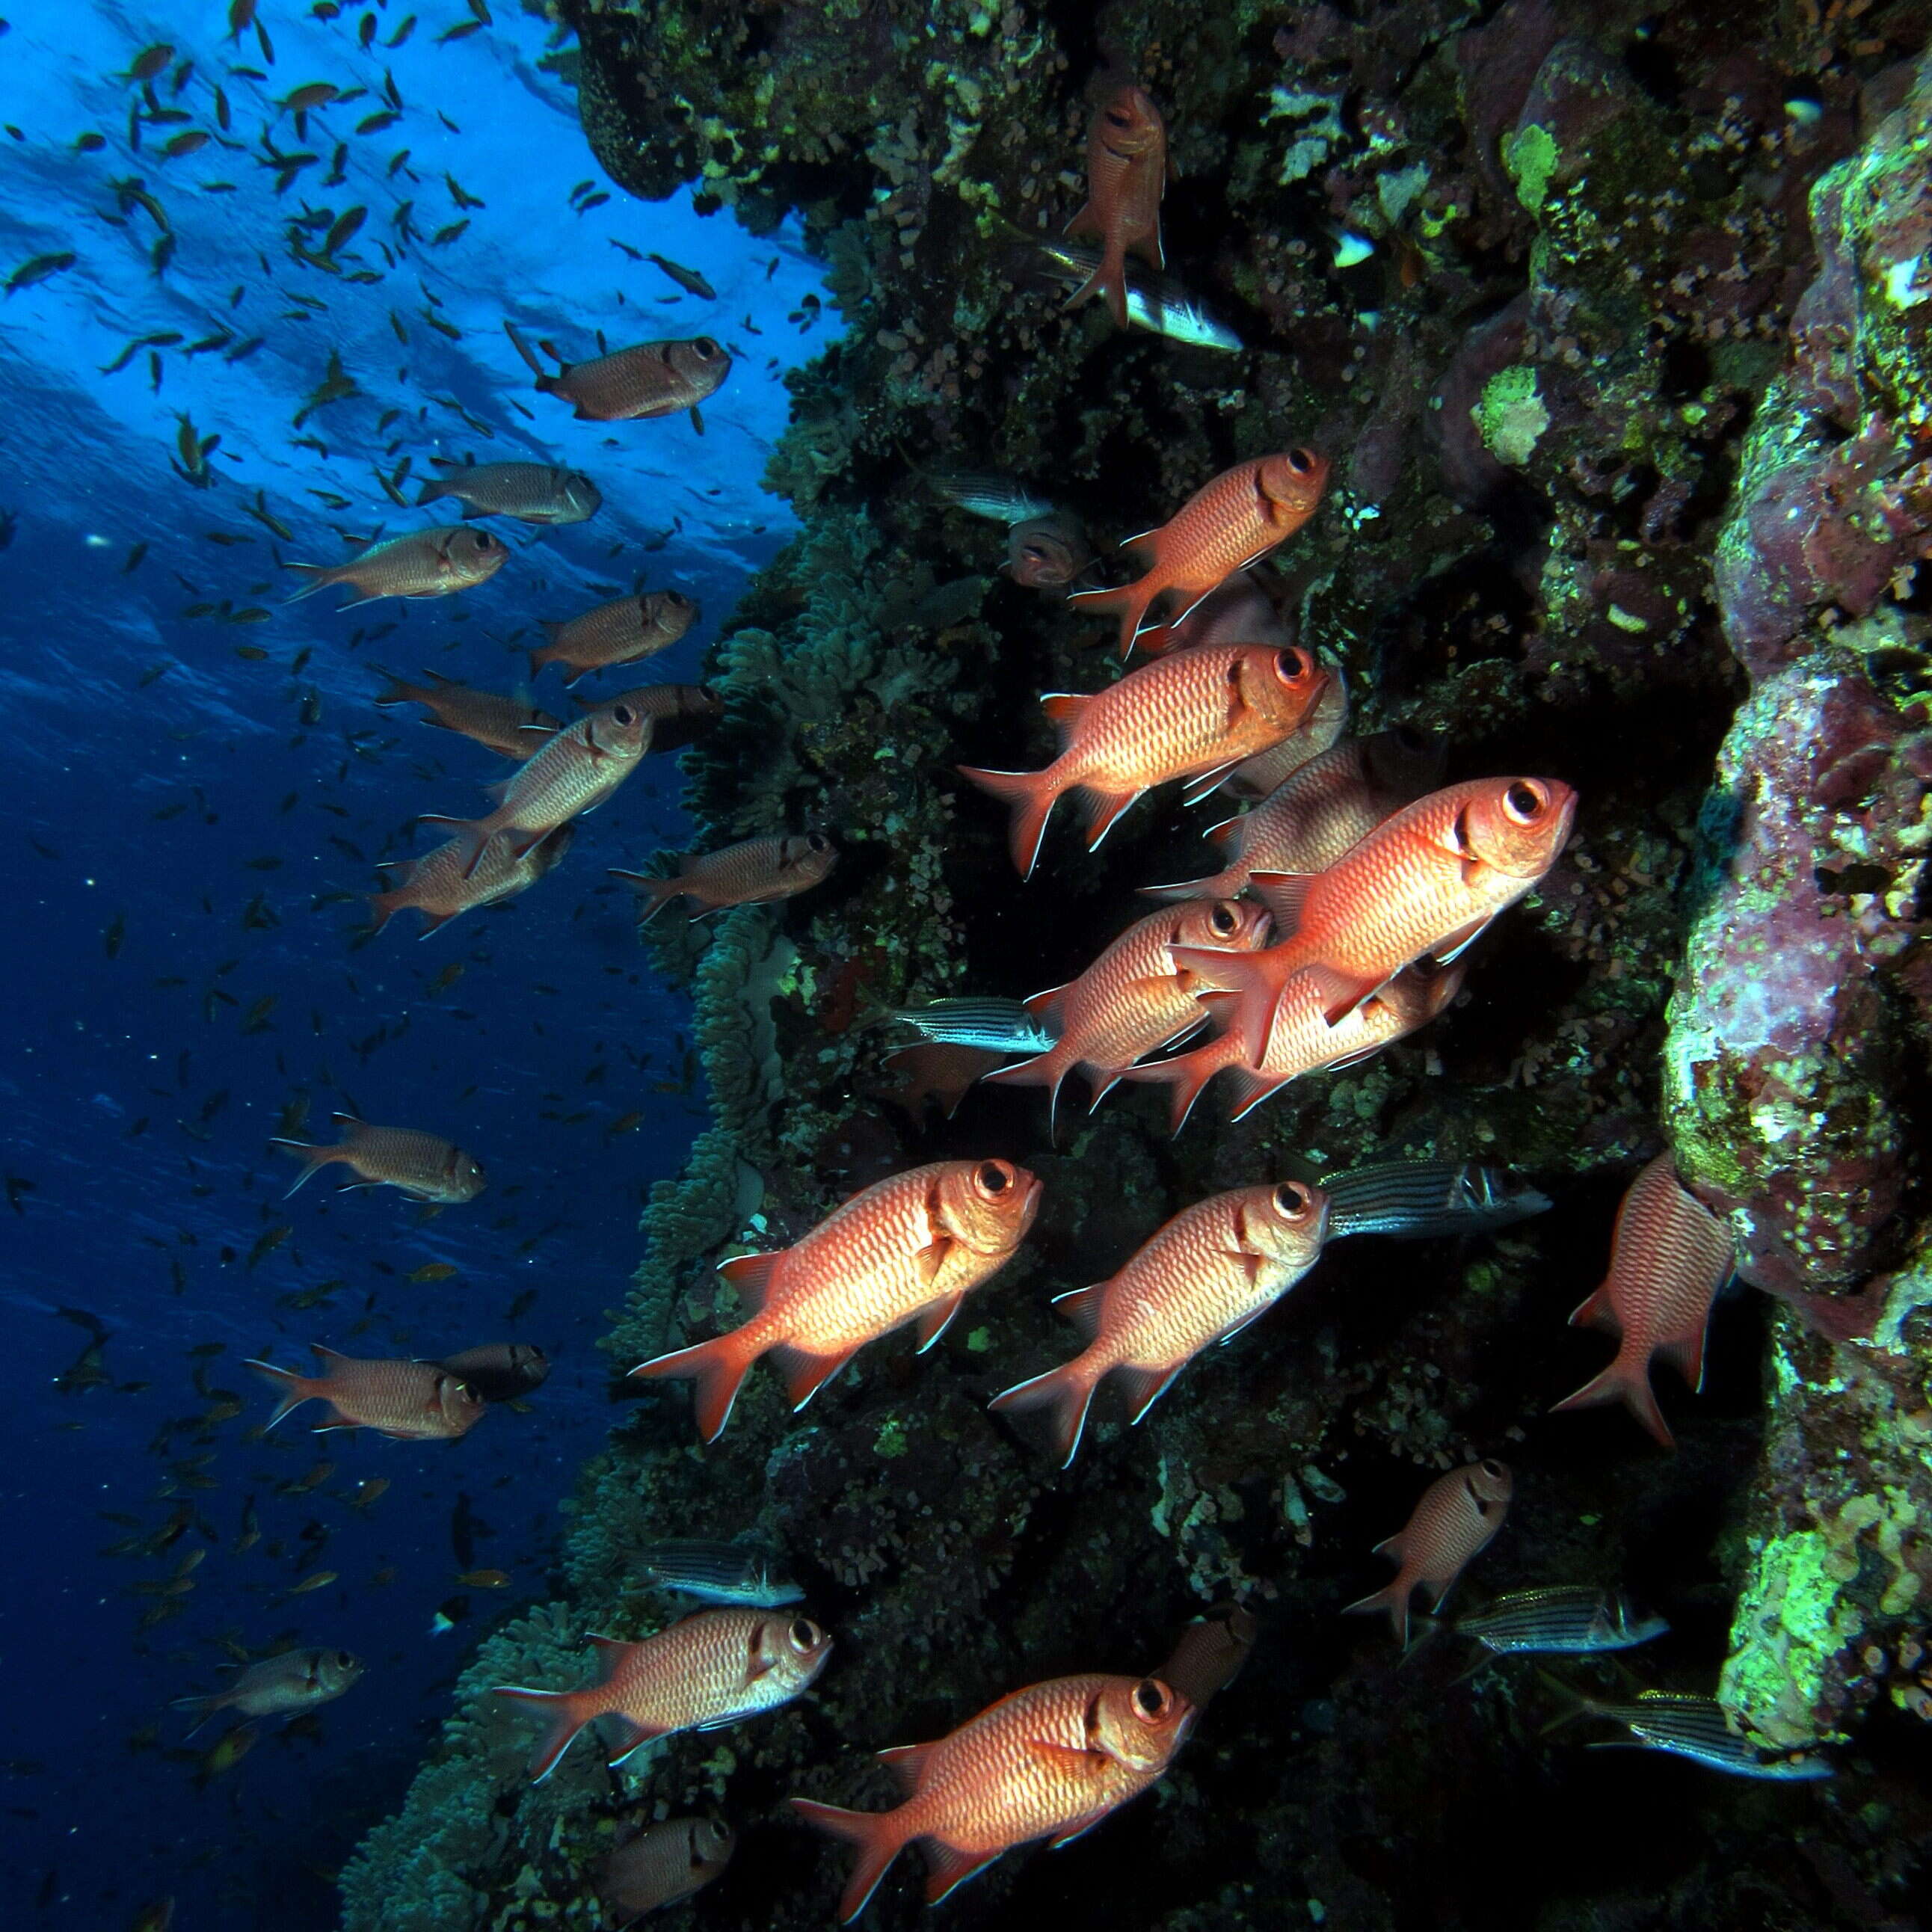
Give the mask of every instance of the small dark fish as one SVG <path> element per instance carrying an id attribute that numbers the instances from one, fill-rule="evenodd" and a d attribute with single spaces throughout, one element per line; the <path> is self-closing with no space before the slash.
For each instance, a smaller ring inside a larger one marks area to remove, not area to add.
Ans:
<path id="1" fill-rule="evenodd" d="M 1504 1170 L 1474 1162 L 1420 1160 L 1382 1162 L 1366 1166 L 1322 1180 L 1330 1202 L 1329 1237 L 1376 1233 L 1401 1239 L 1441 1238 L 1489 1232 L 1546 1210 L 1552 1203 L 1538 1190 L 1514 1183 Z"/>
<path id="2" fill-rule="evenodd" d="M 1482 1610 L 1456 1618 L 1453 1628 L 1497 1654 L 1593 1654 L 1626 1649 L 1647 1642 L 1668 1630 L 1668 1622 L 1660 1616 L 1640 1612 L 1620 1589 L 1588 1586 L 1532 1588 L 1501 1594 Z"/>
<path id="3" fill-rule="evenodd" d="M 64 251 L 44 254 L 31 258 L 14 272 L 4 284 L 4 295 L 9 297 L 18 290 L 30 287 L 74 268 L 79 257 L 72 252 Z"/>
<path id="4" fill-rule="evenodd" d="M 932 1042 L 980 1047 L 990 1051 L 1037 1054 L 1054 1046 L 1058 1036 L 1021 1000 L 964 995 L 934 1000 L 922 1006 L 895 1010 L 888 1017 L 908 1023 Z"/>
<path id="5" fill-rule="evenodd" d="M 803 1592 L 775 1573 L 768 1553 L 740 1544 L 701 1539 L 671 1539 L 647 1545 L 638 1553 L 638 1564 L 646 1578 L 664 1588 L 708 1603 L 771 1608 L 802 1600 Z"/>
<path id="6" fill-rule="evenodd" d="M 715 290 L 703 275 L 656 253 L 649 253 L 646 258 L 656 266 L 682 290 L 709 302 L 716 298 Z"/>
<path id="7" fill-rule="evenodd" d="M 513 1401 L 540 1387 L 550 1375 L 551 1365 L 544 1352 L 536 1345 L 520 1342 L 479 1345 L 445 1358 L 441 1364 L 447 1372 L 458 1376 L 488 1402 Z"/>
<path id="8" fill-rule="evenodd" d="M 1768 1754 L 1730 1726 L 1723 1707 L 1715 1699 L 1656 1690 L 1643 1691 L 1633 1704 L 1610 1704 L 1584 1696 L 1545 1674 L 1545 1682 L 1576 1707 L 1556 1723 L 1582 1714 L 1623 1724 L 1631 1732 L 1629 1738 L 1594 1742 L 1588 1748 L 1635 1748 L 1654 1750 L 1684 1758 L 1728 1774 L 1761 1780 L 1790 1781 L 1826 1780 L 1836 1775 L 1836 1766 L 1814 1750 L 1795 1750 L 1784 1754 Z"/>

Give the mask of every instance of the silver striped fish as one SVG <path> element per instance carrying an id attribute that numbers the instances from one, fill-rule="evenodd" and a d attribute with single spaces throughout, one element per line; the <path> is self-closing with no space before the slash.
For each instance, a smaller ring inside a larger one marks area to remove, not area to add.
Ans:
<path id="1" fill-rule="evenodd" d="M 1034 1054 L 1046 1052 L 1056 1042 L 1057 1033 L 1045 1026 L 1019 1000 L 990 997 L 964 996 L 938 999 L 920 1006 L 898 1009 L 889 1016 L 913 1026 L 930 1041 L 977 1047 L 990 1051 Z"/>
<path id="2" fill-rule="evenodd" d="M 1726 1774 L 1755 1779 L 1783 1781 L 1825 1780 L 1836 1775 L 1835 1766 L 1817 1752 L 1804 1749 L 1780 1754 L 1766 1752 L 1731 1727 L 1722 1706 L 1712 1698 L 1657 1690 L 1644 1691 L 1634 1704 L 1599 1702 L 1546 1677 L 1546 1681 L 1578 1707 L 1569 1715 L 1586 1714 L 1624 1725 L 1631 1734 L 1628 1738 L 1593 1741 L 1588 1748 L 1648 1748 L 1688 1760 Z"/>
<path id="3" fill-rule="evenodd" d="M 1330 1199 L 1330 1239 L 1347 1234 L 1378 1234 L 1400 1239 L 1441 1238 L 1490 1232 L 1548 1210 L 1552 1203 L 1542 1192 L 1517 1182 L 1503 1169 L 1472 1162 L 1446 1160 L 1394 1160 L 1368 1164 L 1322 1180 L 1321 1185 Z"/>
<path id="4" fill-rule="evenodd" d="M 769 1552 L 741 1544 L 703 1539 L 668 1539 L 648 1545 L 638 1552 L 638 1563 L 648 1582 L 706 1603 L 771 1608 L 801 1600 L 803 1592 L 776 1573 Z"/>
<path id="5" fill-rule="evenodd" d="M 1456 1618 L 1453 1628 L 1497 1654 L 1589 1654 L 1627 1649 L 1648 1642 L 1669 1630 L 1668 1622 L 1660 1616 L 1638 1612 L 1623 1591 L 1594 1586 L 1531 1588 L 1502 1594 L 1482 1610 Z"/>

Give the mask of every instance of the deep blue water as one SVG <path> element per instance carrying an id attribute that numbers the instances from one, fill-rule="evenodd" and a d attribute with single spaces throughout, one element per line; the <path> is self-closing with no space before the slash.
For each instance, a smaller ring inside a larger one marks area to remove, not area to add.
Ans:
<path id="1" fill-rule="evenodd" d="M 819 280 L 794 230 L 754 238 L 728 220 L 604 194 L 563 83 L 538 68 L 548 30 L 505 0 L 488 29 L 441 40 L 473 16 L 462 0 L 344 8 L 336 19 L 262 0 L 274 61 L 212 0 L 152 7 L 16 0 L 0 44 L 0 280 L 34 256 L 71 251 L 75 266 L 0 301 L 2 689 L 14 759 L 6 837 L 4 1317 L 11 1397 L 0 1409 L 0 1644 L 5 1922 L 44 1928 L 121 1926 L 148 1899 L 175 1895 L 181 1928 L 332 1924 L 332 1874 L 366 1825 L 396 1802 L 479 1631 L 544 1588 L 562 1497 L 611 1415 L 595 1341 L 637 1260 L 640 1197 L 680 1163 L 702 1101 L 682 1079 L 682 1003 L 653 981 L 605 868 L 681 840 L 675 758 L 659 756 L 581 831 L 566 865 L 520 902 L 414 943 L 412 915 L 364 950 L 351 947 L 374 860 L 408 851 L 414 814 L 482 810 L 491 754 L 371 703 L 380 664 L 511 687 L 540 616 L 563 616 L 641 582 L 698 597 L 702 620 L 665 656 L 579 688 L 691 678 L 742 584 L 791 527 L 757 482 L 786 412 L 782 375 L 823 345 L 786 320 Z M 514 554 L 494 580 L 460 597 L 334 614 L 334 592 L 290 607 L 285 560 L 338 560 L 346 541 L 455 514 L 396 509 L 374 472 L 464 454 L 565 460 L 592 474 L 605 502 L 590 524 L 547 532 L 498 521 Z M 321 1341 L 356 1354 L 436 1353 L 508 1338 L 539 1342 L 558 1366 L 527 1415 L 497 1411 L 455 1444 L 260 1430 L 273 1402 L 239 1362 Z M 599 426 L 536 394 L 500 326 L 506 316 L 574 356 L 656 336 L 716 334 L 740 358 L 699 439 L 687 419 Z M 482 1159 L 494 1184 L 477 1202 L 430 1220 L 391 1191 L 331 1196 L 326 1176 L 284 1203 L 293 1165 L 266 1146 L 295 1100 L 447 1133 Z M 218 1685 L 226 1641 L 257 1650 L 284 1637 L 355 1650 L 368 1673 L 345 1698 L 210 1777 L 170 1700 Z M 171 43 L 154 99 L 190 118 L 128 129 L 137 53 Z M 292 220 L 315 254 L 332 221 L 356 206 L 369 213 L 332 274 L 290 255 Z M 451 1521 L 466 1498 L 476 1564 L 510 1573 L 508 1591 L 460 1591 Z M 304 139 L 278 100 L 318 81 L 364 92 L 308 116 Z M 183 416 L 216 446 L 202 488 L 172 471 Z M 65 1308 L 105 1326 L 104 1382 L 60 1388 L 90 1337 Z M 165 140 L 216 123 L 215 86 L 230 106 L 230 140 L 166 159 Z M 293 423 L 334 354 L 359 392 Z M 701 302 L 614 242 L 698 269 L 718 293 Z M 185 1508 L 186 1528 L 152 1555 L 104 1555 Z M 317 155 L 278 195 L 263 131 L 278 154 Z M 106 374 L 134 338 L 172 332 L 154 376 L 146 348 Z M 174 241 L 158 267 L 157 220 L 117 180 L 156 197 Z M 240 1416 L 203 1426 L 212 1389 L 242 1398 Z M 466 1595 L 468 1615 L 433 1635 L 437 1608 Z M 350 1498 L 377 1476 L 392 1486 L 366 1513 Z M 258 504 L 294 533 L 285 543 L 244 509 Z M 251 1498 L 261 1540 L 233 1546 Z M 290 1586 L 323 1569 L 340 1580 L 296 1597 Z M 574 716 L 550 672 L 538 701 Z"/>

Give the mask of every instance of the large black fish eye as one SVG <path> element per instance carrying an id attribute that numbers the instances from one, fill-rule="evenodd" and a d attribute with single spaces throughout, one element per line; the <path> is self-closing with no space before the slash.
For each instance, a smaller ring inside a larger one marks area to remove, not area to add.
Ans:
<path id="1" fill-rule="evenodd" d="M 1539 789 L 1520 781 L 1510 785 L 1504 793 L 1504 801 L 1506 811 L 1520 822 L 1527 823 L 1534 819 L 1541 811 L 1544 801 Z"/>
<path id="2" fill-rule="evenodd" d="M 1004 1192 L 1008 1185 L 1007 1175 L 998 1164 L 989 1162 L 982 1164 L 976 1177 L 982 1191 L 990 1195 L 997 1195 Z"/>
<path id="3" fill-rule="evenodd" d="M 1165 1687 L 1155 1679 L 1143 1679 L 1136 1688 L 1132 1700 L 1142 1714 L 1148 1718 L 1158 1718 L 1165 1713 L 1169 1702 L 1169 1694 Z"/>
<path id="4" fill-rule="evenodd" d="M 619 727 L 627 728 L 634 722 L 637 716 L 632 706 L 619 704 L 613 707 L 612 716 L 613 720 Z"/>
<path id="5" fill-rule="evenodd" d="M 694 354 L 701 360 L 706 361 L 712 359 L 721 352 L 718 344 L 710 338 L 694 338 L 691 345 Z"/>
<path id="6" fill-rule="evenodd" d="M 1307 475 L 1315 468 L 1316 460 L 1312 453 L 1305 448 L 1298 447 L 1288 452 L 1287 460 L 1291 468 L 1298 475 Z"/>
<path id="7" fill-rule="evenodd" d="M 344 1670 L 354 1667 L 355 1660 L 351 1654 L 339 1651 L 334 1654 L 334 1660 L 338 1668 Z"/>
<path id="8" fill-rule="evenodd" d="M 800 1650 L 809 1650 L 818 1642 L 820 1634 L 817 1626 L 809 1618 L 800 1618 L 790 1624 L 789 1634 L 792 1644 Z"/>
<path id="9" fill-rule="evenodd" d="M 1274 1192 L 1274 1204 L 1277 1211 L 1286 1218 L 1297 1218 L 1305 1212 L 1309 1204 L 1307 1191 L 1300 1183 L 1286 1182 L 1278 1186 Z"/>
<path id="10" fill-rule="evenodd" d="M 1284 682 L 1294 682 L 1312 675 L 1313 662 L 1300 647 L 1289 646 L 1277 652 L 1276 664 L 1276 675 Z"/>
<path id="11" fill-rule="evenodd" d="M 1210 916 L 1210 926 L 1216 935 L 1226 936 L 1232 933 L 1236 928 L 1238 921 L 1238 915 L 1232 907 L 1223 902 L 1214 906 Z"/>
<path id="12" fill-rule="evenodd" d="M 1502 1466 L 1492 1460 L 1486 1459 L 1478 1465 L 1484 1474 L 1495 1480 L 1502 1480 L 1507 1473 Z"/>
<path id="13" fill-rule="evenodd" d="M 807 835 L 806 843 L 808 849 L 815 853 L 823 853 L 829 849 L 829 842 L 824 835 L 815 832 Z"/>

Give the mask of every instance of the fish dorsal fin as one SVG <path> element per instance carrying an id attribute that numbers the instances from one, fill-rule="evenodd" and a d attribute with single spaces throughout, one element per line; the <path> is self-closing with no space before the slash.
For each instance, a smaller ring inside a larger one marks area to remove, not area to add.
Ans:
<path id="1" fill-rule="evenodd" d="M 733 1287 L 748 1314 L 761 1312 L 770 1288 L 772 1277 L 784 1250 L 776 1252 L 748 1254 L 728 1259 L 718 1264 L 717 1272 Z"/>
<path id="2" fill-rule="evenodd" d="M 879 1762 L 889 1770 L 902 1796 L 910 1797 L 915 1792 L 928 1759 L 936 1747 L 933 1742 L 889 1748 L 877 1754 Z"/>
<path id="3" fill-rule="evenodd" d="M 1051 1022 L 1058 1018 L 1071 982 L 1028 995 L 1022 1004 L 1028 1014 L 1044 1022 Z"/>
<path id="4" fill-rule="evenodd" d="M 311 1352 L 326 1363 L 350 1359 L 338 1352 L 319 1343 L 310 1343 Z"/>
<path id="5" fill-rule="evenodd" d="M 335 1124 L 346 1127 L 361 1128 L 366 1124 L 359 1117 L 350 1113 L 338 1110 L 332 1113 L 331 1118 Z"/>
<path id="6" fill-rule="evenodd" d="M 1277 944 L 1294 936 L 1299 928 L 1308 892 L 1316 875 L 1264 871 L 1252 873 L 1249 883 L 1268 908 L 1275 922 L 1274 938 Z"/>
<path id="7" fill-rule="evenodd" d="M 1246 814 L 1238 814 L 1207 829 L 1202 834 L 1203 838 L 1211 842 L 1225 845 L 1234 839 Z"/>
<path id="8" fill-rule="evenodd" d="M 1102 1284 L 1095 1284 L 1063 1293 L 1053 1298 L 1053 1306 L 1075 1324 L 1084 1340 L 1090 1343 L 1096 1338 L 1100 1326 Z"/>
<path id="9" fill-rule="evenodd" d="M 1046 694 L 1042 700 L 1042 710 L 1055 728 L 1060 747 L 1064 750 L 1077 728 L 1080 716 L 1092 700 L 1088 694 L 1055 693 Z"/>

